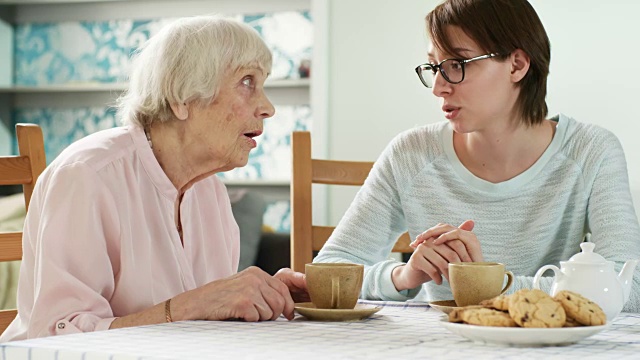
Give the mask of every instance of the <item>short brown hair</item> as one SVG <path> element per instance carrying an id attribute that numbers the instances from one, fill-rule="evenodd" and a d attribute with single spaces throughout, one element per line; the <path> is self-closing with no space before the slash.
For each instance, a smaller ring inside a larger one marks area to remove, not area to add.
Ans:
<path id="1" fill-rule="evenodd" d="M 486 52 L 500 54 L 503 60 L 516 49 L 522 49 L 530 58 L 530 67 L 526 75 L 518 84 L 521 89 L 516 106 L 525 124 L 532 125 L 540 123 L 546 118 L 548 111 L 546 102 L 547 82 L 550 60 L 550 43 L 545 30 L 535 10 L 526 0 L 446 0 L 429 13 L 426 17 L 427 30 L 434 46 L 440 50 L 453 55 L 459 56 L 452 47 L 446 32 L 446 26 L 451 25 L 459 27 Z"/>

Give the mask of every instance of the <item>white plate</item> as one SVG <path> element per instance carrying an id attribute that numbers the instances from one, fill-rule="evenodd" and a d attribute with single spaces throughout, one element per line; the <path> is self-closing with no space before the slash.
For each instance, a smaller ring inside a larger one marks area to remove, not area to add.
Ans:
<path id="1" fill-rule="evenodd" d="M 512 346 L 527 346 L 525 347 L 538 346 L 563 345 L 577 342 L 608 328 L 610 324 L 598 326 L 567 327 L 565 328 L 531 328 L 509 327 L 493 327 L 472 325 L 457 323 L 452 323 L 443 318 L 441 325 L 456 334 L 477 342 L 497 344 Z"/>

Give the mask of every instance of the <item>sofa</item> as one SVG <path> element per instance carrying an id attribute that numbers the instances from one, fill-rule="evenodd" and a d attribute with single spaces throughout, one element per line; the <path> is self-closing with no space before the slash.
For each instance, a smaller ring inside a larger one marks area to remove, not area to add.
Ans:
<path id="1" fill-rule="evenodd" d="M 230 198 L 232 202 L 232 210 L 240 229 L 240 254 L 239 271 L 251 266 L 258 266 L 268 273 L 273 274 L 283 267 L 289 267 L 290 261 L 290 235 L 286 233 L 275 233 L 263 225 L 263 215 L 266 208 L 266 203 L 260 194 L 246 189 L 240 191 L 230 190 Z M 6 187 L 0 186 L 0 232 L 13 231 L 22 231 L 25 215 L 24 198 L 20 187 Z M 16 308 L 16 295 L 20 261 L 0 263 L 0 309 Z"/>

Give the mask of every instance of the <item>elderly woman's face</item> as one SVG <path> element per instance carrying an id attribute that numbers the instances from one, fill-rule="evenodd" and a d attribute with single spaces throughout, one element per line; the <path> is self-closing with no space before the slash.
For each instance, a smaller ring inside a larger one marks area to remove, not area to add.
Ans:
<path id="1" fill-rule="evenodd" d="M 203 106 L 193 106 L 190 111 L 190 121 L 191 135 L 195 141 L 197 146 L 202 147 L 202 158 L 197 160 L 212 163 L 216 171 L 225 171 L 246 165 L 250 151 L 257 146 L 255 138 L 263 133 L 263 120 L 274 115 L 275 110 L 264 91 L 264 84 L 267 74 L 260 69 L 251 67 L 228 72 L 223 76 L 218 93 L 210 104 Z"/>

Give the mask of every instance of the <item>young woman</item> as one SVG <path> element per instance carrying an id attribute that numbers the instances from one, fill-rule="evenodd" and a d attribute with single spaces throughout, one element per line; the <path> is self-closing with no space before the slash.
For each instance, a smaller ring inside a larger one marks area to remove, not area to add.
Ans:
<path id="1" fill-rule="evenodd" d="M 457 261 L 500 261 L 516 275 L 510 292 L 532 286 L 533 275 L 541 266 L 566 260 L 580 251 L 579 245 L 589 232 L 597 253 L 615 262 L 618 271 L 626 259 L 640 258 L 640 230 L 630 194 L 625 157 L 619 141 L 613 134 L 599 127 L 580 123 L 562 114 L 548 117 L 545 99 L 550 59 L 550 45 L 544 26 L 527 0 L 447 0 L 427 15 L 426 24 L 432 44 L 427 62 L 415 68 L 420 80 L 441 100 L 443 113 L 447 121 L 409 130 L 399 135 L 390 143 L 376 163 L 366 182 L 315 262 L 349 261 L 367 264 L 362 296 L 371 299 L 404 300 L 416 297 L 421 290 L 421 300 L 453 299 L 448 284 L 447 263 Z M 395 240 L 403 231 L 409 231 L 415 250 L 407 264 L 387 259 Z M 636 276 L 625 311 L 640 311 L 640 276 Z M 542 289 L 549 290 L 552 278 L 541 281 Z"/>

